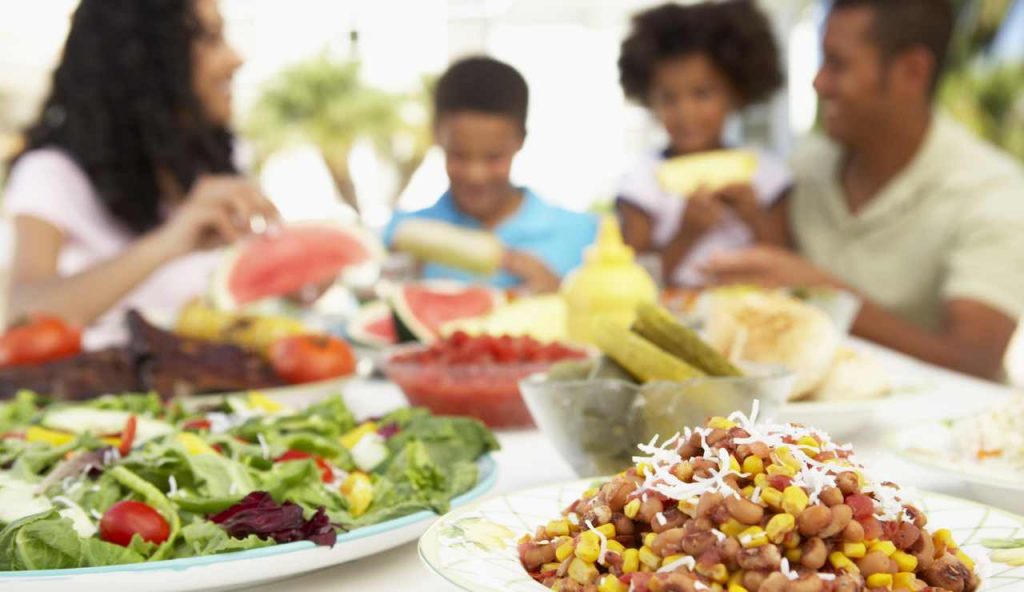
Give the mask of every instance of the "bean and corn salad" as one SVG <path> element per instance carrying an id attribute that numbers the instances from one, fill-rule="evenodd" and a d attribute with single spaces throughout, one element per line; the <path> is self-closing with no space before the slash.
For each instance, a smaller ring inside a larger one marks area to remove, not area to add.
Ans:
<path id="1" fill-rule="evenodd" d="M 894 483 L 870 481 L 848 447 L 836 445 L 823 432 L 795 425 L 755 425 L 757 406 L 750 417 L 740 413 L 710 419 L 703 427 L 687 430 L 658 445 L 656 440 L 639 447 L 644 456 L 633 457 L 636 465 L 600 486 L 589 489 L 562 514 L 519 541 L 520 562 L 537 581 L 559 592 L 883 592 L 971 592 L 980 586 L 973 561 L 957 547 L 948 530 L 928 531 L 926 515 L 909 503 Z"/>

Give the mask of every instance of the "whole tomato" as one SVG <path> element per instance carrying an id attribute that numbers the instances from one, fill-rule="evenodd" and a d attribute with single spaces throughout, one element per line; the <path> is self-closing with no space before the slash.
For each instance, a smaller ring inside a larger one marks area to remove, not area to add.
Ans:
<path id="1" fill-rule="evenodd" d="M 170 526 L 160 513 L 149 505 L 138 501 L 126 500 L 114 504 L 103 515 L 99 523 L 100 538 L 104 541 L 123 546 L 129 546 L 134 535 L 139 535 L 144 541 L 156 544 L 161 544 L 169 538 Z"/>
<path id="2" fill-rule="evenodd" d="M 72 356 L 81 352 L 81 330 L 56 317 L 47 315 L 35 315 L 23 323 L 13 326 L 0 337 L 0 367 L 39 364 Z"/>
<path id="3" fill-rule="evenodd" d="M 295 384 L 312 382 L 345 376 L 353 373 L 355 369 L 355 358 L 351 348 L 346 342 L 330 336 L 310 335 L 301 335 L 282 338 L 271 345 L 268 354 L 271 363 L 278 375 L 289 383 Z"/>

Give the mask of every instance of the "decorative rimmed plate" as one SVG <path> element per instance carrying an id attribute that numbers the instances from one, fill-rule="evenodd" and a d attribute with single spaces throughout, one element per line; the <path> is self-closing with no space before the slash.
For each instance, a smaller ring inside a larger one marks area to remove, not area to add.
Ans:
<path id="1" fill-rule="evenodd" d="M 470 592 L 542 592 L 547 589 L 533 580 L 522 567 L 518 559 L 517 539 L 555 517 L 595 481 L 589 479 L 538 488 L 488 500 L 451 513 L 434 523 L 420 539 L 419 550 L 421 558 L 435 572 L 452 584 Z M 948 528 L 967 552 L 977 558 L 987 554 L 978 544 L 983 538 L 1024 537 L 1024 517 L 965 500 L 929 493 L 915 495 L 919 507 L 927 513 L 930 526 Z M 1024 590 L 1024 568 L 996 564 L 992 566 L 979 592 Z"/>
<path id="2" fill-rule="evenodd" d="M 201 557 L 107 567 L 13 572 L 0 572 L 0 588 L 25 592 L 64 590 L 102 590 L 106 592 L 179 592 L 228 590 L 268 583 L 354 560 L 405 544 L 418 538 L 437 517 L 433 512 L 423 511 L 382 523 L 354 530 L 339 536 L 333 548 L 319 547 L 307 541 L 279 545 L 246 551 Z M 466 504 L 482 496 L 494 486 L 497 478 L 496 464 L 489 455 L 478 460 L 479 478 L 475 488 L 452 500 L 453 507 Z"/>
<path id="3" fill-rule="evenodd" d="M 956 448 L 951 428 L 948 423 L 930 423 L 889 434 L 887 438 L 890 448 L 907 461 L 914 463 L 943 478 L 959 480 L 967 485 L 973 494 L 986 503 L 1015 512 L 1024 513 L 1024 473 L 1016 472 L 989 462 L 983 464 L 971 459 L 966 459 Z"/>

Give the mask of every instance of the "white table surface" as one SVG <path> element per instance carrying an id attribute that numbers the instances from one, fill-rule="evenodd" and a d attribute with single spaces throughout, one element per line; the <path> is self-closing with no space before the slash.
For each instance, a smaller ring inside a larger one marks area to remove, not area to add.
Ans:
<path id="1" fill-rule="evenodd" d="M 430 571 L 420 560 L 415 542 L 380 554 L 278 583 L 252 588 L 260 592 L 287 590 L 306 592 L 415 590 L 420 592 L 453 590 L 452 586 Z M 1010 395 L 1009 389 L 929 366 L 872 346 L 857 344 L 885 357 L 884 363 L 897 381 L 920 382 L 927 385 L 928 397 L 893 422 L 907 424 L 944 417 L 961 416 L 989 408 Z M 540 432 L 533 430 L 497 432 L 502 449 L 494 455 L 500 476 L 489 497 L 542 485 L 576 479 L 575 475 Z M 867 429 L 851 439 L 859 460 L 878 478 L 894 481 L 906 486 L 967 498 L 971 497 L 967 489 L 953 478 L 935 474 L 887 453 L 883 448 L 884 429 Z M 345 397 L 356 416 L 376 415 L 406 403 L 397 386 L 381 381 L 364 380 L 352 383 L 346 388 Z"/>

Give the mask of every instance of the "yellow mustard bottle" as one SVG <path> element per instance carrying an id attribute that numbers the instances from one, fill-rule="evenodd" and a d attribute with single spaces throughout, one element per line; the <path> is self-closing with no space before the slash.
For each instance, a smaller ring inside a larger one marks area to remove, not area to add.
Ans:
<path id="1" fill-rule="evenodd" d="M 635 319 L 635 312 L 638 304 L 655 302 L 657 298 L 657 287 L 651 276 L 643 267 L 636 263 L 633 249 L 624 244 L 617 220 L 611 216 L 606 216 L 602 221 L 597 240 L 586 252 L 583 265 L 568 276 L 562 283 L 561 292 L 566 302 L 568 311 L 568 335 L 572 341 L 584 344 L 594 344 L 591 333 L 594 318 L 601 317 L 624 327 L 630 326 Z"/>

